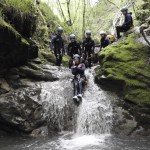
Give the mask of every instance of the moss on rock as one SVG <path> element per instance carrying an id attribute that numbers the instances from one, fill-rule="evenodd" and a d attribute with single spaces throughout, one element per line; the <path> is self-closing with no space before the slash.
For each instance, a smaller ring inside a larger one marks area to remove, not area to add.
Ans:
<path id="1" fill-rule="evenodd" d="M 135 39 L 136 39 L 135 35 L 130 35 L 126 40 L 110 46 L 102 50 L 100 54 L 99 53 L 101 68 L 97 69 L 96 74 L 97 72 L 97 83 L 102 83 L 100 81 L 105 79 L 100 78 L 102 77 L 100 76 L 105 75 L 106 79 L 113 81 L 121 81 L 126 84 L 122 84 L 123 93 L 125 100 L 132 102 L 138 105 L 145 105 L 150 104 L 150 69 L 148 64 L 147 66 L 147 62 L 149 55 L 150 51 L 149 47 L 146 47 L 139 43 L 137 43 Z"/>
<path id="2" fill-rule="evenodd" d="M 29 44 L 27 40 L 22 37 L 13 27 L 4 21 L 0 20 L 0 48 L 1 60 L 1 65 L 8 66 L 18 65 L 23 63 L 27 60 L 28 56 L 28 52 L 30 44 Z"/>
<path id="3" fill-rule="evenodd" d="M 56 59 L 54 53 L 51 53 L 53 52 L 46 50 L 48 51 L 44 51 L 40 50 L 39 53 L 39 57 L 42 61 L 44 64 L 48 64 L 52 65 L 55 64 Z M 63 66 L 67 67 L 69 62 L 69 57 L 67 56 L 63 56 L 62 63 Z"/>

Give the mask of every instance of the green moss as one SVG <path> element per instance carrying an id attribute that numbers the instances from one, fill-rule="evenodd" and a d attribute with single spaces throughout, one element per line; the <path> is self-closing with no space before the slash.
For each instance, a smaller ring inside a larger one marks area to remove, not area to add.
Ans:
<path id="1" fill-rule="evenodd" d="M 138 105 L 150 105 L 150 93 L 149 95 L 150 91 L 150 90 L 136 89 L 137 90 L 132 90 L 125 95 L 125 100 L 131 101 L 132 102 Z"/>
<path id="2" fill-rule="evenodd" d="M 144 0 L 144 1 L 139 7 L 138 11 L 136 12 L 137 16 L 137 18 L 140 22 L 141 24 L 145 23 L 145 21 L 150 15 L 150 9 L 149 11 L 150 5 L 150 1 Z"/>
<path id="3" fill-rule="evenodd" d="M 39 50 L 39 54 L 38 55 L 41 60 L 44 64 L 54 64 L 55 62 L 55 55 L 52 53 L 47 51 Z"/>
<path id="4" fill-rule="evenodd" d="M 104 49 L 99 53 L 100 61 L 100 62 L 102 66 L 100 70 L 100 68 L 95 72 L 98 74 L 103 74 L 108 78 L 115 80 L 120 80 L 125 82 L 125 85 L 124 89 L 129 90 L 128 97 L 130 97 L 130 100 L 136 101 L 136 93 L 134 98 L 132 95 L 133 92 L 129 92 L 133 90 L 138 90 L 147 91 L 148 88 L 149 90 L 150 80 L 150 70 L 148 65 L 146 65 L 146 60 L 148 59 L 149 55 L 149 48 L 144 46 L 141 44 L 136 42 L 136 38 L 134 35 L 130 35 L 126 40 L 110 46 Z M 142 99 L 141 104 L 143 103 L 144 106 L 146 100 L 147 103 L 148 102 L 147 95 L 148 97 L 148 92 L 142 92 L 142 95 L 145 100 Z M 137 96 L 138 102 L 136 103 L 140 103 L 140 91 Z M 150 98 L 149 99 L 149 104 L 150 102 Z M 146 94 L 145 96 L 143 95 Z M 149 95 L 150 96 L 150 92 Z"/>
<path id="5" fill-rule="evenodd" d="M 26 45 L 30 45 L 26 39 L 22 38 L 21 37 L 21 42 L 25 44 Z"/>
<path id="6" fill-rule="evenodd" d="M 21 35 L 9 24 L 2 20 L 0 20 L 0 26 L 4 28 L 7 28 L 9 31 L 14 33 L 16 37 L 21 37 Z"/>
<path id="7" fill-rule="evenodd" d="M 28 41 L 21 36 L 18 32 L 19 31 L 17 31 L 9 24 L 2 20 L 0 20 L 0 27 L 7 28 L 7 29 L 10 33 L 11 31 L 13 35 L 14 34 L 16 37 L 17 38 L 21 38 L 21 42 L 26 45 L 29 45 Z"/>
<path id="8" fill-rule="evenodd" d="M 51 52 L 47 50 L 47 51 L 40 50 L 38 55 L 41 60 L 44 64 L 51 64 L 49 65 L 55 64 L 56 59 L 54 54 Z M 68 67 L 69 57 L 67 56 L 63 56 L 62 65 L 66 67 Z"/>
<path id="9" fill-rule="evenodd" d="M 26 12 L 31 13 L 34 9 L 33 10 L 34 6 L 33 8 L 34 4 L 33 6 L 34 2 L 34 0 L 23 0 L 23 2 L 22 2 L 19 0 L 1 0 L 2 2 L 3 3 L 7 5 L 8 7 L 12 7 L 16 9 L 21 12 L 25 12 L 24 13 Z"/>
<path id="10" fill-rule="evenodd" d="M 68 67 L 69 59 L 69 57 L 68 56 L 64 56 L 62 62 L 62 64 L 66 67 Z"/>

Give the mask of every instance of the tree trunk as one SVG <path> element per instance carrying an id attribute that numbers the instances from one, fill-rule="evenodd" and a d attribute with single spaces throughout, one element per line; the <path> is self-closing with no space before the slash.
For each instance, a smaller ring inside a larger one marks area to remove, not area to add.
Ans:
<path id="1" fill-rule="evenodd" d="M 86 7 L 86 0 L 83 0 L 83 21 L 82 32 L 82 36 L 84 39 L 85 35 L 85 19 Z"/>

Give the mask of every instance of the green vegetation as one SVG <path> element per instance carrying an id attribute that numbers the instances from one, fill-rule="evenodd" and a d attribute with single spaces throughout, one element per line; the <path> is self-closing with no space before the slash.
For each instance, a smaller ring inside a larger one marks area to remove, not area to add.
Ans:
<path id="1" fill-rule="evenodd" d="M 21 42 L 27 45 L 29 45 L 28 41 L 21 36 L 12 26 L 3 20 L 0 20 L 0 27 L 4 28 L 2 29 L 6 29 L 10 32 L 9 33 L 13 34 L 16 38 L 16 39 L 19 38 L 21 39 Z"/>
<path id="2" fill-rule="evenodd" d="M 110 1 L 107 1 L 103 0 L 99 2 L 95 7 L 93 15 L 94 22 L 97 22 L 97 24 L 92 26 L 92 28 L 97 29 L 94 32 L 96 35 L 97 31 L 103 30 L 107 31 L 111 31 L 111 27 L 113 26 L 113 20 L 115 16 L 120 10 L 123 7 L 127 5 L 125 4 L 129 3 L 125 0 L 119 1 L 121 0 L 111 0 L 111 4 Z M 133 9 L 134 8 L 130 6 L 128 9 L 130 10 L 128 11 L 133 13 L 132 14 L 134 21 L 134 25 L 136 25 L 139 23 L 136 20 L 135 14 Z M 136 11 L 138 10 L 138 6 L 142 3 L 142 0 L 140 0 L 136 1 L 132 0 L 134 3 Z"/>
<path id="3" fill-rule="evenodd" d="M 113 0 L 109 1 L 105 0 L 97 0 L 97 3 L 94 5 L 93 1 L 87 0 L 85 1 L 86 5 L 85 22 L 86 25 L 84 30 L 90 30 L 92 31 L 92 35 L 96 41 L 99 41 L 99 33 L 101 30 L 105 30 L 110 32 L 113 24 L 113 20 L 116 14 L 119 13 L 121 8 L 125 6 L 130 1 L 124 0 Z M 80 40 L 82 40 L 82 36 L 83 16 L 84 1 L 76 0 L 71 0 L 70 3 L 71 20 L 73 21 L 73 31 L 77 36 Z M 69 16 L 68 16 L 66 0 L 61 0 L 61 6 L 66 18 L 66 20 L 69 20 Z M 51 6 L 52 10 L 54 6 L 55 9 L 54 10 L 58 9 L 58 11 L 57 13 L 62 20 L 64 20 L 59 8 L 57 2 L 52 0 L 49 0 L 50 6 L 52 2 L 54 4 Z M 144 1 L 142 0 L 137 0 L 139 1 L 133 0 L 131 1 L 134 2 L 135 9 L 137 12 L 139 5 Z M 132 12 L 134 20 L 134 25 L 138 24 L 138 22 L 136 20 L 135 14 L 132 6 L 130 6 L 129 9 L 130 12 Z"/>
<path id="4" fill-rule="evenodd" d="M 149 0 L 145 0 L 145 3 L 142 3 L 139 8 L 137 12 L 137 19 L 140 20 L 141 25 L 143 23 L 145 23 L 145 21 L 150 15 L 150 8 L 149 10 L 150 6 L 150 1 Z"/>
<path id="5" fill-rule="evenodd" d="M 3 42 L 11 40 L 15 42 L 12 43 L 14 43 L 18 42 L 18 48 L 16 52 L 15 48 L 16 50 L 15 44 L 10 43 L 9 47 L 8 45 L 8 50 L 5 50 L 5 53 L 8 52 L 7 56 L 9 57 L 5 59 L 8 63 L 8 58 L 14 60 L 16 54 L 17 56 L 18 54 L 15 64 L 20 62 L 19 57 L 19 56 L 22 57 L 23 55 L 23 49 L 27 49 L 24 52 L 25 53 L 26 53 L 24 56 L 24 60 L 28 58 L 33 58 L 37 57 L 37 52 L 39 50 L 38 54 L 43 63 L 55 64 L 55 58 L 54 54 L 50 52 L 49 47 L 49 43 L 52 36 L 56 31 L 58 27 L 58 26 L 62 26 L 67 34 L 71 34 L 71 28 L 70 28 L 60 21 L 56 15 L 54 15 L 54 14 L 48 5 L 44 3 L 39 2 L 41 3 L 35 4 L 35 0 L 24 0 L 23 2 L 19 0 L 1 0 L 0 5 L 0 26 L 5 33 L 1 34 L 0 38 L 3 38 L 3 34 L 7 34 L 5 32 L 9 32 L 8 36 L 4 36 Z M 66 65 L 67 58 L 65 57 L 63 60 L 63 64 Z M 4 49 L 6 43 L 3 44 L 3 45 Z M 22 50 L 21 45 L 24 45 Z M 67 41 L 67 38 L 64 39 Z M 37 46 L 38 46 L 38 50 L 37 51 Z M 65 37 L 67 37 L 66 34 Z"/>
<path id="6" fill-rule="evenodd" d="M 38 56 L 39 54 L 39 57 L 43 64 L 47 64 L 54 65 L 56 60 L 55 56 L 54 55 L 51 51 L 47 50 L 46 52 L 41 50 L 40 49 Z M 62 61 L 62 65 L 68 67 L 69 57 L 68 56 L 64 56 Z"/>
<path id="7" fill-rule="evenodd" d="M 25 13 L 28 12 L 32 12 L 34 7 L 33 8 L 34 0 L 22 0 L 24 1 L 16 0 L 1 0 L 2 3 L 8 7 L 12 7 L 16 9 L 21 12 Z"/>
<path id="8" fill-rule="evenodd" d="M 150 82 L 150 69 L 148 64 L 147 63 L 149 51 L 149 48 L 144 46 L 141 44 L 136 42 L 136 38 L 134 35 L 130 35 L 126 40 L 110 46 L 106 48 L 99 54 L 102 67 L 101 70 L 97 69 L 96 73 L 100 75 L 105 74 L 106 78 L 117 81 L 118 80 L 123 82 L 125 86 L 124 89 L 124 96 L 126 100 L 131 101 L 134 103 L 144 105 L 148 103 L 150 104 L 150 86 L 149 88 Z"/>

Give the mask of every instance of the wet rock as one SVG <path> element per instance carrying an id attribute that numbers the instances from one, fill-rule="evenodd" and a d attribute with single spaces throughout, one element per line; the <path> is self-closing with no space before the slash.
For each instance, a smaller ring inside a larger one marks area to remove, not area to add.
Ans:
<path id="1" fill-rule="evenodd" d="M 16 80 L 20 78 L 20 76 L 18 75 L 8 75 L 4 77 L 8 78 L 6 79 Z"/>
<path id="2" fill-rule="evenodd" d="M 124 135 L 131 135 L 134 130 L 136 129 L 137 125 L 137 123 L 134 117 L 130 114 L 129 113 L 129 112 L 125 110 L 121 107 L 117 107 L 117 105 L 114 109 L 114 114 L 115 112 L 114 118 L 113 131 L 115 134 Z"/>
<path id="3" fill-rule="evenodd" d="M 19 73 L 19 69 L 17 68 L 10 68 L 8 72 L 8 74 L 14 75 L 18 75 Z"/>
<path id="4" fill-rule="evenodd" d="M 27 65 L 31 68 L 35 70 L 40 70 L 40 67 L 34 63 L 30 62 L 28 62 Z"/>
<path id="5" fill-rule="evenodd" d="M 33 59 L 30 61 L 36 64 L 41 64 L 43 62 L 38 58 L 34 59 Z"/>
<path id="6" fill-rule="evenodd" d="M 20 79 L 20 82 L 22 86 L 27 87 L 35 87 L 36 86 L 34 81 L 33 83 L 30 79 L 25 78 L 27 79 Z"/>
<path id="7" fill-rule="evenodd" d="M 29 42 L 30 46 L 28 55 L 28 59 L 34 59 L 38 57 L 38 49 L 37 42 L 33 40 L 30 38 L 29 37 Z"/>
<path id="8" fill-rule="evenodd" d="M 113 91 L 116 89 L 117 94 L 122 97 L 123 101 L 118 101 L 115 107 L 121 107 L 127 111 L 134 118 L 132 122 L 125 119 L 123 125 L 123 120 L 121 121 L 122 123 L 118 126 L 125 129 L 127 129 L 126 128 L 131 131 L 133 128 L 133 132 L 140 126 L 141 126 L 145 129 L 149 129 L 150 127 L 150 110 L 149 112 L 150 104 L 150 87 L 149 89 L 150 82 L 149 77 L 150 71 L 148 65 L 149 51 L 149 47 L 144 44 L 143 45 L 144 37 L 141 42 L 139 42 L 141 39 L 136 35 L 134 34 L 129 36 L 126 40 L 119 42 L 115 45 L 112 45 L 104 49 L 103 50 L 99 55 L 100 56 L 100 60 L 101 68 L 97 68 L 96 71 L 97 75 L 95 79 L 96 83 L 108 90 Z M 134 120 L 138 123 L 135 126 Z M 118 133 L 121 132 L 121 129 L 118 129 Z M 147 28 L 147 26 L 143 26 L 143 28 Z M 126 131 L 124 131 L 129 133 L 131 132 Z M 128 129 L 128 125 L 129 127 L 131 129 Z"/>
<path id="9" fill-rule="evenodd" d="M 0 78 L 0 95 L 8 92 L 12 89 L 11 88 L 7 82 L 4 78 Z"/>
<path id="10" fill-rule="evenodd" d="M 54 54 L 50 53 L 51 52 L 47 53 L 43 51 L 41 51 L 41 55 L 48 61 L 54 63 L 55 63 L 55 58 Z"/>
<path id="11" fill-rule="evenodd" d="M 28 55 L 28 51 L 30 46 L 28 42 L 10 25 L 3 21 L 0 21 L 0 54 L 0 59 L 1 65 L 4 65 L 6 67 L 10 67 L 22 64 L 26 62 Z"/>
<path id="12" fill-rule="evenodd" d="M 47 127 L 41 127 L 41 128 L 33 130 L 31 134 L 30 135 L 30 136 L 35 137 L 44 137 L 48 135 L 48 131 Z"/>
<path id="13" fill-rule="evenodd" d="M 52 73 L 41 71 L 43 70 L 34 70 L 26 66 L 22 67 L 21 67 L 18 69 L 26 75 L 26 77 L 39 81 L 55 81 L 59 79 L 51 74 Z"/>
<path id="14" fill-rule="evenodd" d="M 8 132 L 18 132 L 26 133 L 30 132 L 39 127 L 45 123 L 45 119 L 43 115 L 44 113 L 41 104 L 34 100 L 35 97 L 30 95 L 33 95 L 32 90 L 26 90 L 22 89 L 5 95 L 0 97 L 0 129 L 4 130 Z"/>
<path id="15" fill-rule="evenodd" d="M 100 85 L 101 85 L 101 87 L 107 90 L 116 91 L 123 91 L 124 86 L 125 84 L 123 80 L 119 80 L 104 76 L 105 75 L 98 75 L 96 76 L 95 77 L 95 82 Z"/>

